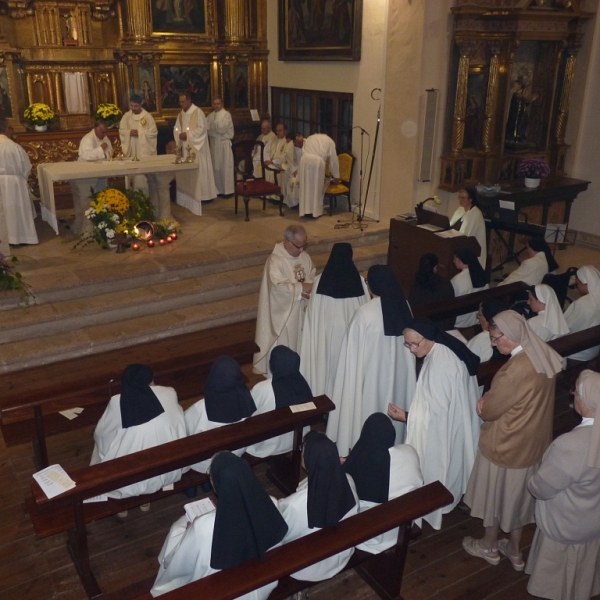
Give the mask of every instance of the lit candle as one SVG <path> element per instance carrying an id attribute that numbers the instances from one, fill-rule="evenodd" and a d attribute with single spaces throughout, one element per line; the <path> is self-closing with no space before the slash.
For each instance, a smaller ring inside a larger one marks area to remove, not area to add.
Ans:
<path id="1" fill-rule="evenodd" d="M 155 245 L 155 243 L 152 239 L 147 242 L 147 246 L 150 248 L 153 248 Z"/>
<path id="2" fill-rule="evenodd" d="M 159 245 L 162 246 L 164 246 L 166 244 L 165 239 L 160 239 L 159 241 Z"/>
<path id="3" fill-rule="evenodd" d="M 140 249 L 140 247 L 139 243 L 133 243 L 132 246 L 132 250 L 135 251 L 139 251 Z"/>
<path id="4" fill-rule="evenodd" d="M 167 244 L 173 243 L 171 242 L 173 241 L 171 236 L 169 236 L 171 235 L 167 236 L 166 240 Z"/>
<path id="5" fill-rule="evenodd" d="M 177 237 L 177 233 L 174 232 L 170 234 L 171 239 L 173 240 L 177 240 L 178 236 Z"/>

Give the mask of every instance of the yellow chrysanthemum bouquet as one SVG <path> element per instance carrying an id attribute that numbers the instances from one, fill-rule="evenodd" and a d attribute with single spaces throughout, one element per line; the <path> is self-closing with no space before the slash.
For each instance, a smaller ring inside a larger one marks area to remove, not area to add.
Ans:
<path id="1" fill-rule="evenodd" d="M 107 122 L 108 126 L 112 126 L 119 122 L 122 116 L 122 112 L 115 104 L 109 103 L 102 103 L 97 106 L 95 114 L 95 119 L 97 120 L 101 119 Z"/>
<path id="2" fill-rule="evenodd" d="M 47 105 L 43 103 L 33 103 L 26 108 L 23 114 L 24 117 L 30 125 L 36 125 L 40 126 L 45 125 L 54 120 L 55 114 L 53 110 Z"/>

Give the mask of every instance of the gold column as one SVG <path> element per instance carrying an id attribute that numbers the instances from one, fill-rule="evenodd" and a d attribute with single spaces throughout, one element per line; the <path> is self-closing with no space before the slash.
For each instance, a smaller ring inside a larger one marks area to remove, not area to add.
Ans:
<path id="1" fill-rule="evenodd" d="M 222 4 L 224 11 L 223 18 L 225 42 L 236 44 L 244 43 L 250 35 L 249 26 L 250 9 L 248 5 L 248 0 L 224 0 Z"/>
<path id="2" fill-rule="evenodd" d="M 465 126 L 465 120 L 467 97 L 467 90 L 469 66 L 469 52 L 471 48 L 471 43 L 467 41 L 457 42 L 460 50 L 460 56 L 457 77 L 457 85 L 452 129 L 451 150 L 452 155 L 457 155 L 461 152 L 464 140 Z"/>
<path id="3" fill-rule="evenodd" d="M 498 90 L 499 84 L 499 55 L 501 50 L 500 46 L 495 44 L 490 46 L 491 56 L 489 65 L 488 80 L 483 127 L 482 142 L 484 152 L 489 153 L 492 151 Z"/>
<path id="4" fill-rule="evenodd" d="M 579 47 L 575 46 L 571 46 L 566 50 L 567 56 L 563 82 L 559 104 L 559 110 L 558 110 L 554 140 L 556 144 L 564 144 L 564 140 L 569 112 L 570 98 L 574 74 L 577 55 Z"/>
<path id="5" fill-rule="evenodd" d="M 150 0 L 127 0 L 127 25 L 129 36 L 136 41 L 141 41 L 151 35 L 152 31 L 152 22 L 151 15 Z"/>

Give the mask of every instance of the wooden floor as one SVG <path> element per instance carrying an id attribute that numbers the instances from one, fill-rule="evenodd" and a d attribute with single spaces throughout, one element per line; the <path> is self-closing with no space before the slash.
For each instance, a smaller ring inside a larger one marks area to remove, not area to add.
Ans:
<path id="1" fill-rule="evenodd" d="M 22 503 L 30 484 L 33 468 L 30 446 L 8 448 L 0 447 L 0 600 L 53 599 L 75 600 L 84 599 L 85 595 L 65 547 L 66 535 L 37 541 L 27 516 L 23 512 Z M 481 535 L 481 522 L 455 510 L 444 518 L 442 531 L 435 532 L 425 523 L 422 538 L 411 542 L 402 591 L 405 600 L 425 600 L 431 598 L 484 600 L 488 598 L 516 600 L 530 596 L 526 593 L 527 576 L 513 571 L 506 558 L 496 568 L 469 556 L 460 547 L 464 535 Z M 93 567 L 103 591 L 111 592 L 155 576 L 158 567 L 156 558 L 170 526 L 182 513 L 182 505 L 189 500 L 182 495 L 167 498 L 153 504 L 150 512 L 145 514 L 135 508 L 126 519 L 108 518 L 89 525 L 89 537 Z M 49 451 L 54 460 L 68 469 L 88 465 L 93 446 L 93 428 L 89 428 L 49 438 Z M 310 598 L 361 600 L 378 596 L 352 571 L 312 588 Z M 578 421 L 568 405 L 568 387 L 564 383 L 557 394 L 555 430 L 573 426 Z M 257 471 L 271 494 L 278 495 L 278 491 L 269 483 L 262 468 Z M 534 530 L 532 525 L 525 530 L 524 543 L 528 549 Z M 257 379 L 246 366 L 245 371 L 252 381 Z M 157 354 L 165 350 L 156 347 Z"/>

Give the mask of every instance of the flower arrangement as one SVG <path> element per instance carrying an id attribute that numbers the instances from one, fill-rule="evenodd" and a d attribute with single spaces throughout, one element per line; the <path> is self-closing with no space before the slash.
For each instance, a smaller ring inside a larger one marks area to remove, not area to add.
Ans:
<path id="1" fill-rule="evenodd" d="M 182 232 L 179 227 L 180 225 L 177 221 L 171 218 L 164 218 L 155 223 L 155 237 L 158 237 L 160 239 L 166 239 L 170 234 L 174 233 L 178 234 Z"/>
<path id="2" fill-rule="evenodd" d="M 110 187 L 93 194 L 90 204 L 90 208 L 85 211 L 85 215 L 93 224 L 92 230 L 84 232 L 75 246 L 86 245 L 95 241 L 104 249 L 109 249 L 114 240 L 116 234 L 130 235 L 133 231 L 135 223 L 142 219 L 153 220 L 154 216 L 152 204 L 142 190 L 122 190 L 114 187 Z"/>
<path id="3" fill-rule="evenodd" d="M 26 108 L 23 115 L 30 125 L 36 125 L 41 126 L 50 123 L 55 117 L 54 111 L 47 105 L 43 103 L 33 103 Z"/>
<path id="4" fill-rule="evenodd" d="M 94 116 L 96 120 L 102 120 L 106 121 L 109 126 L 113 126 L 120 121 L 122 116 L 122 112 L 115 104 L 109 103 L 102 103 L 97 106 L 96 111 Z"/>
<path id="5" fill-rule="evenodd" d="M 23 281 L 21 273 L 12 270 L 18 261 L 17 256 L 13 257 L 9 260 L 6 256 L 0 253 L 0 290 L 17 290 L 20 294 L 20 301 L 27 308 L 33 299 L 35 303 L 35 298 L 31 290 L 30 286 Z"/>
<path id="6" fill-rule="evenodd" d="M 523 177 L 533 179 L 538 179 L 550 176 L 550 167 L 544 158 L 531 158 L 529 159 L 525 159 L 520 162 L 517 167 L 516 172 L 517 177 Z"/>

